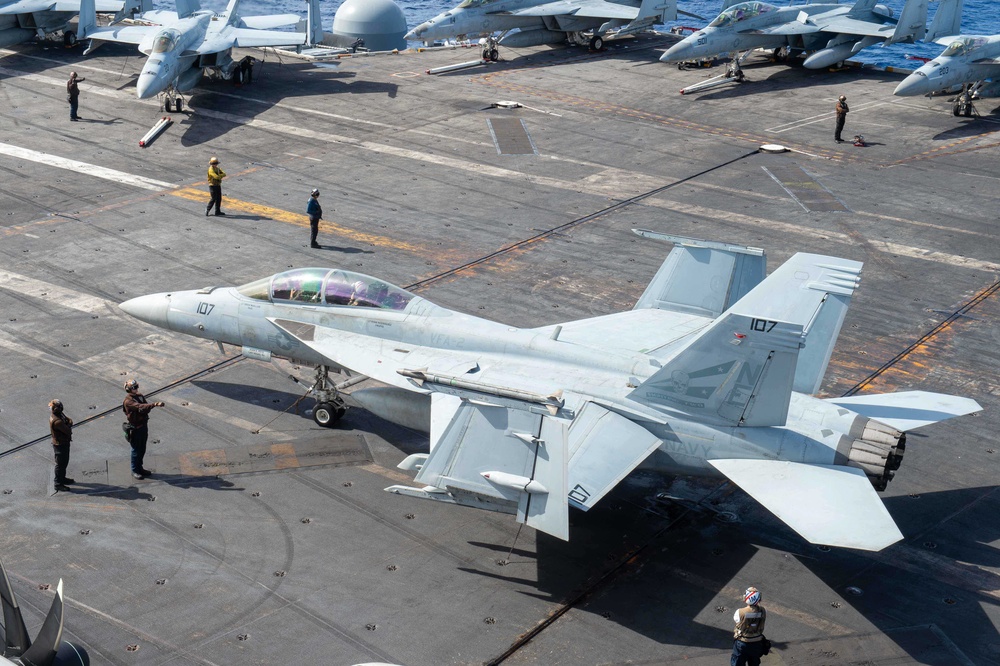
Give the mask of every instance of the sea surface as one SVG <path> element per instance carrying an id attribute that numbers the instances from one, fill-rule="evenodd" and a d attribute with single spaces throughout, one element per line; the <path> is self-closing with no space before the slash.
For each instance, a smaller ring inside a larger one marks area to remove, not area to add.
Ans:
<path id="1" fill-rule="evenodd" d="M 884 47 L 875 46 L 864 50 L 853 59 L 881 66 L 890 66 L 914 68 L 921 63 L 910 61 L 907 56 L 932 58 L 944 51 L 944 45 L 918 43 L 914 44 L 900 44 Z M 1000 33 L 1000 0 L 965 0 L 962 25 L 962 34 L 987 35 Z M 408 26 L 412 27 L 458 4 L 459 0 L 395 0 L 406 17 Z M 278 13 L 305 13 L 306 0 L 243 0 L 239 8 L 242 15 Z M 678 22 L 667 24 L 665 29 L 676 25 L 701 27 L 717 15 L 721 7 L 719 0 L 679 0 L 679 8 L 705 17 L 705 21 L 684 17 Z M 338 0 L 321 0 L 324 30 L 331 31 L 335 11 L 342 3 Z M 226 0 L 202 0 L 202 7 L 221 11 L 227 4 Z M 888 5 L 897 17 L 906 0 L 883 0 L 883 4 Z M 161 10 L 173 8 L 173 2 L 166 0 L 154 0 L 154 5 Z M 938 3 L 932 0 L 928 16 L 932 17 Z M 776 5 L 800 4 L 802 0 L 795 3 L 772 2 Z"/>

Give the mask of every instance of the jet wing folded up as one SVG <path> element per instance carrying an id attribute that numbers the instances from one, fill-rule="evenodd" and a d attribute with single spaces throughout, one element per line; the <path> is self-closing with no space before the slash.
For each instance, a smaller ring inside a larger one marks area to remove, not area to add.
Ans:
<path id="1" fill-rule="evenodd" d="M 577 0 L 570 2 L 563 0 L 557 1 L 513 11 L 499 12 L 513 16 L 532 17 L 567 16 L 594 18 L 631 20 L 638 16 L 638 7 L 631 7 L 627 5 L 599 0 Z"/>
<path id="2" fill-rule="evenodd" d="M 234 28 L 232 32 L 236 35 L 232 46 L 244 47 L 284 46 L 306 44 L 307 40 L 307 34 L 298 32 L 271 30 L 262 30 L 247 28 Z"/>
<path id="3" fill-rule="evenodd" d="M 707 461 L 809 542 L 824 545 L 878 551 L 902 539 L 902 535 L 864 472 L 853 467 L 830 465 L 813 465 L 777 460 L 728 459 Z"/>
<path id="4" fill-rule="evenodd" d="M 33 13 L 46 11 L 75 12 L 80 12 L 80 0 L 17 0 L 19 1 L 0 6 L 0 15 L 9 15 Z M 118 12 L 122 10 L 124 5 L 123 0 L 96 0 L 96 11 L 103 12 Z"/>
<path id="5" fill-rule="evenodd" d="M 268 15 L 241 17 L 238 27 L 260 30 L 264 30 L 286 26 L 295 25 L 302 19 L 298 14 L 282 14 L 280 15 Z"/>

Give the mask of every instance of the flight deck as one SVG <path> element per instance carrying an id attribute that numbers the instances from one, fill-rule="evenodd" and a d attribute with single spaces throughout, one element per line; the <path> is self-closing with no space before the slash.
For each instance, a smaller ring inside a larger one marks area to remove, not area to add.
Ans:
<path id="1" fill-rule="evenodd" d="M 610 43 L 604 51 L 541 47 L 502 52 L 509 60 L 434 76 L 425 70 L 476 60 L 476 49 L 437 49 L 316 62 L 260 51 L 252 85 L 206 81 L 174 112 L 135 97 L 141 63 L 132 49 L 110 45 L 83 59 L 81 50 L 24 45 L 0 51 L 0 349 L 0 553 L 33 636 L 62 577 L 66 596 L 66 635 L 100 664 L 613 664 L 724 664 L 732 647 L 733 614 L 749 585 L 761 589 L 773 651 L 764 664 L 972 665 L 1000 663 L 1000 440 L 1000 245 L 996 238 L 1000 196 L 1000 110 L 992 100 L 978 102 L 979 117 L 955 117 L 946 98 L 893 98 L 903 73 L 857 68 L 820 72 L 751 58 L 742 65 L 749 82 L 683 96 L 677 91 L 719 73 L 723 67 L 683 69 L 657 61 L 677 37 L 647 35 Z M 392 495 L 382 489 L 413 480 L 395 466 L 409 454 L 427 451 L 427 436 L 354 408 L 329 430 L 311 419 L 313 367 L 243 357 L 238 349 L 153 328 L 123 313 L 117 304 L 153 292 L 248 285 L 275 274 L 312 267 L 376 277 L 438 305 L 520 327 L 547 326 L 632 308 L 672 246 L 633 234 L 637 229 L 763 248 L 771 271 L 796 252 L 824 253 L 865 263 L 822 389 L 823 397 L 922 389 L 974 398 L 984 410 L 909 433 L 906 460 L 881 496 L 906 539 L 876 553 L 811 546 L 732 483 L 635 472 L 590 512 L 571 511 L 568 543 L 519 525 L 509 516 Z M 166 405 L 151 414 L 147 480 L 131 479 L 120 409 L 128 379 Z M 54 490 L 46 404 L 57 397 L 74 420 L 69 492 Z M 222 216 L 206 216 L 206 168 L 214 155 L 224 172 Z M 834 103 L 841 94 L 851 103 L 844 136 L 863 135 L 866 146 L 834 143 Z M 313 187 L 321 190 L 320 249 L 310 249 L 306 202 Z M 81 75 L 80 122 L 70 122 L 65 86 L 71 70 Z M 138 140 L 165 115 L 172 125 L 143 149 Z"/>

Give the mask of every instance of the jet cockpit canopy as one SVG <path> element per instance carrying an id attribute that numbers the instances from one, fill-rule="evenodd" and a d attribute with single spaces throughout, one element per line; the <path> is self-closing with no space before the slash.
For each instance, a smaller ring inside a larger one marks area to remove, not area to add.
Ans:
<path id="1" fill-rule="evenodd" d="M 732 6 L 725 10 L 715 19 L 710 23 L 708 27 L 721 27 L 752 18 L 770 12 L 776 11 L 777 7 L 764 2 L 744 2 Z"/>
<path id="2" fill-rule="evenodd" d="M 178 30 L 171 28 L 167 28 L 158 33 L 155 38 L 152 47 L 152 54 L 160 54 L 170 52 L 176 48 L 180 35 Z"/>
<path id="3" fill-rule="evenodd" d="M 281 302 L 293 302 L 317 305 L 338 306 L 350 306 L 398 310 L 403 311 L 415 296 L 406 290 L 373 277 L 356 272 L 324 268 L 301 268 L 288 271 L 238 287 L 237 291 L 247 297 L 258 300 Z"/>
<path id="4" fill-rule="evenodd" d="M 951 57 L 965 54 L 985 44 L 989 40 L 985 37 L 962 36 L 952 41 L 940 57 Z"/>

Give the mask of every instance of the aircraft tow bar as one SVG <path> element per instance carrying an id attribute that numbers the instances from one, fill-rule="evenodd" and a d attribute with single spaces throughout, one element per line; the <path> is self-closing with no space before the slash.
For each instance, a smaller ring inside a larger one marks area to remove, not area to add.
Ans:
<path id="1" fill-rule="evenodd" d="M 684 88 L 679 91 L 682 95 L 705 90 L 734 82 L 739 83 L 746 81 L 745 75 L 741 67 L 741 63 L 750 55 L 751 49 L 740 55 L 734 52 L 731 60 L 727 65 L 726 71 L 723 75 L 718 75 Z"/>
<path id="2" fill-rule="evenodd" d="M 169 116 L 164 116 L 139 140 L 139 146 L 143 148 L 150 144 L 168 127 L 173 123 Z"/>

